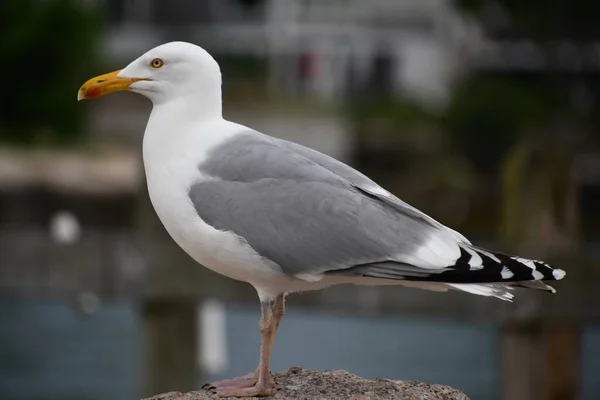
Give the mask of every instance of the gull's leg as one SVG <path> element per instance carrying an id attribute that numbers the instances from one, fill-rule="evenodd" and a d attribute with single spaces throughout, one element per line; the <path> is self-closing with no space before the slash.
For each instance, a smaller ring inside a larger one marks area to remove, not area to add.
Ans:
<path id="1" fill-rule="evenodd" d="M 275 323 L 273 309 L 273 302 L 261 302 L 261 319 L 260 323 L 261 339 L 260 359 L 257 371 L 258 375 L 255 383 L 251 387 L 229 386 L 218 386 L 212 390 L 220 397 L 243 397 L 268 396 L 273 394 L 270 383 L 270 354 L 275 332 Z"/>
<path id="2" fill-rule="evenodd" d="M 285 312 L 285 304 L 284 300 L 285 294 L 281 294 L 276 297 L 272 306 L 273 324 L 273 331 L 271 335 L 271 339 L 268 351 L 270 355 L 272 353 L 273 347 L 278 329 L 282 319 Z M 252 375 L 250 374 L 246 376 L 253 376 L 255 382 L 258 380 L 260 364 Z M 271 387 L 275 387 L 275 383 L 273 379 L 269 378 L 269 384 Z"/>
<path id="3" fill-rule="evenodd" d="M 273 309 L 273 313 L 274 331 L 272 335 L 272 340 L 270 345 L 272 350 L 273 345 L 275 340 L 275 337 L 282 319 L 285 313 L 285 303 L 284 299 L 285 295 L 283 294 L 279 294 L 274 301 Z"/>
<path id="4" fill-rule="evenodd" d="M 203 388 L 208 390 L 228 387 L 231 388 L 244 388 L 251 387 L 258 381 L 260 365 L 255 371 L 242 376 L 215 382 L 209 383 L 204 385 Z M 273 331 L 271 335 L 271 339 L 269 351 L 269 355 L 272 352 L 273 346 L 278 329 L 285 311 L 284 294 L 277 296 L 272 305 L 273 327 Z M 275 387 L 275 382 L 270 377 L 269 384 L 271 387 Z"/>

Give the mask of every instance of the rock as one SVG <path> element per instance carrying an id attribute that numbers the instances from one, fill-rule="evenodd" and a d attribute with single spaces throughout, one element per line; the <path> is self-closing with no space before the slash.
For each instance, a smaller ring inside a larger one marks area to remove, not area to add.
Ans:
<path id="1" fill-rule="evenodd" d="M 277 384 L 277 392 L 269 399 L 280 400 L 330 400 L 334 399 L 357 400 L 470 400 L 467 396 L 460 391 L 444 385 L 430 385 L 415 381 L 397 381 L 386 379 L 368 380 L 342 370 L 319 372 L 297 367 L 293 367 L 286 371 L 274 374 L 274 378 Z M 206 391 L 201 390 L 187 393 L 173 392 L 158 395 L 144 400 L 205 400 L 218 398 Z"/>

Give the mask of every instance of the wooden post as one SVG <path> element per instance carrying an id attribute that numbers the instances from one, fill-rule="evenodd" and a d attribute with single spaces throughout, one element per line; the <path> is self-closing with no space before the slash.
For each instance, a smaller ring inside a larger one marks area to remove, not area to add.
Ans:
<path id="1" fill-rule="evenodd" d="M 547 400 L 575 400 L 580 398 L 581 356 L 581 331 L 579 326 L 574 323 L 549 323 L 544 325 L 543 336 L 544 334 L 543 347 L 545 370 L 545 378 L 541 389 L 542 399 Z"/>
<path id="2" fill-rule="evenodd" d="M 149 397 L 153 395 L 170 391 L 180 391 L 184 392 L 197 389 L 197 380 L 198 376 L 197 365 L 197 310 L 195 301 L 186 299 L 177 300 L 173 299 L 148 299 L 143 305 L 142 313 L 144 336 L 144 353 L 142 385 L 143 397 Z"/>
<path id="3" fill-rule="evenodd" d="M 502 328 L 501 335 L 501 372 L 502 376 L 501 383 L 503 400 L 534 400 L 538 399 L 537 395 L 540 379 L 542 378 L 539 366 L 539 354 L 540 328 L 539 324 L 533 323 L 511 323 L 506 325 Z"/>
<path id="4" fill-rule="evenodd" d="M 580 344 L 580 329 L 577 324 L 553 322 L 537 323 L 507 324 L 502 330 L 501 358 L 502 366 L 502 398 L 506 400 L 574 400 L 579 398 L 580 390 L 581 353 Z"/>

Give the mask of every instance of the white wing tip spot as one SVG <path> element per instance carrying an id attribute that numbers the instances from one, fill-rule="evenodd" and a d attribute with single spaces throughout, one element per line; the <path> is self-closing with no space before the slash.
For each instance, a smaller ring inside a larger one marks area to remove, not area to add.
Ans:
<path id="1" fill-rule="evenodd" d="M 501 272 L 501 275 L 502 279 L 509 279 L 513 277 L 514 275 L 514 273 L 509 269 L 505 266 L 504 266 Z"/>
<path id="2" fill-rule="evenodd" d="M 540 272 L 536 270 L 534 271 L 533 271 L 532 275 L 535 280 L 540 280 L 544 279 L 544 275 Z"/>
<path id="3" fill-rule="evenodd" d="M 553 276 L 556 280 L 560 280 L 563 279 L 566 274 L 566 273 L 564 270 L 560 269 L 554 269 L 552 272 Z"/>

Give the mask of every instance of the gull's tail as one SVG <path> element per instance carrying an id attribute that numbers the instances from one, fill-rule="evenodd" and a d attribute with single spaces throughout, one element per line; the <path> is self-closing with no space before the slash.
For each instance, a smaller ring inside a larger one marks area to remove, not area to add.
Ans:
<path id="1" fill-rule="evenodd" d="M 459 244 L 461 255 L 449 271 L 440 274 L 451 281 L 457 283 L 474 283 L 489 282 L 502 283 L 509 282 L 517 286 L 554 291 L 550 286 L 539 286 L 540 280 L 553 281 L 562 279 L 566 274 L 564 270 L 555 268 L 542 261 L 527 259 L 494 251 L 487 250 L 468 244 Z"/>
<path id="2" fill-rule="evenodd" d="M 486 250 L 467 243 L 459 243 L 460 257 L 451 265 L 442 266 L 438 269 L 433 268 L 427 269 L 396 261 L 387 261 L 363 264 L 342 270 L 327 271 L 327 274 L 382 279 L 387 281 L 394 280 L 395 284 L 431 290 L 445 291 L 449 288 L 485 296 L 490 296 L 509 301 L 514 297 L 511 291 L 514 286 L 546 291 L 554 293 L 555 289 L 542 281 L 554 281 L 562 279 L 566 274 L 563 270 L 554 268 L 542 261 L 527 259 L 498 252 Z"/>
<path id="3" fill-rule="evenodd" d="M 554 293 L 555 289 L 542 281 L 554 281 L 562 279 L 566 275 L 565 270 L 554 268 L 542 261 L 527 259 L 498 252 L 486 250 L 472 245 L 461 243 L 459 246 L 461 250 L 461 256 L 452 267 L 436 276 L 432 280 L 445 283 L 451 288 L 485 296 L 491 296 L 510 301 L 513 296 L 509 291 L 514 286 L 546 291 Z"/>

